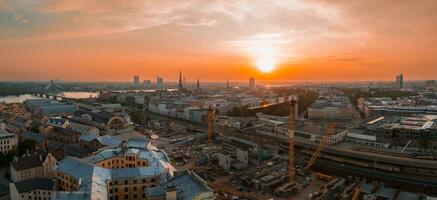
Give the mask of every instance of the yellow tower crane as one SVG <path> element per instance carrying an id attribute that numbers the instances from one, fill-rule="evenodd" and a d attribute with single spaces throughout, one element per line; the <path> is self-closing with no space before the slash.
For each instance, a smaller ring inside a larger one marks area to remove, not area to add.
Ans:
<path id="1" fill-rule="evenodd" d="M 208 136 L 208 143 L 211 143 L 212 139 L 212 126 L 214 118 L 215 110 L 211 105 L 208 110 L 207 116 Z"/>
<path id="2" fill-rule="evenodd" d="M 288 135 L 289 151 L 289 155 L 288 174 L 289 182 L 293 182 L 294 181 L 294 177 L 296 173 L 295 160 L 295 153 L 294 149 L 295 145 L 295 127 L 296 121 L 295 123 L 296 117 L 295 118 L 296 112 L 296 110 L 295 112 L 297 101 L 297 96 L 296 98 L 292 98 L 290 101 L 289 108 L 289 117 L 288 121 L 289 125 L 288 129 L 289 137 Z"/>
<path id="3" fill-rule="evenodd" d="M 336 124 L 334 123 L 333 123 L 328 126 L 327 131 L 324 137 L 323 136 L 320 143 L 312 155 L 306 166 L 304 167 L 303 172 L 305 175 L 308 171 L 313 165 L 318 158 L 325 145 L 328 141 L 330 136 L 334 133 Z"/>
<path id="4" fill-rule="evenodd" d="M 355 189 L 355 190 L 352 200 L 359 200 L 360 198 L 361 189 L 359 188 Z"/>

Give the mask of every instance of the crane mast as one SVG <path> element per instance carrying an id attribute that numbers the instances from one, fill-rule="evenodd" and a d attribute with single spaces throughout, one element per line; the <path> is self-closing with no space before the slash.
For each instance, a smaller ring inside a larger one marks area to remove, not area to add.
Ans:
<path id="1" fill-rule="evenodd" d="M 289 134 L 288 138 L 289 148 L 289 155 L 288 172 L 289 182 L 290 182 L 294 181 L 294 177 L 296 173 L 295 157 L 295 153 L 294 149 L 295 145 L 295 126 L 296 128 L 295 116 L 296 110 L 295 112 L 297 102 L 297 98 L 293 98 L 290 100 L 289 109 L 289 125 L 288 130 Z"/>
<path id="2" fill-rule="evenodd" d="M 208 110 L 207 116 L 207 120 L 208 134 L 208 143 L 211 143 L 212 139 L 212 126 L 214 115 L 214 110 L 211 105 Z"/>

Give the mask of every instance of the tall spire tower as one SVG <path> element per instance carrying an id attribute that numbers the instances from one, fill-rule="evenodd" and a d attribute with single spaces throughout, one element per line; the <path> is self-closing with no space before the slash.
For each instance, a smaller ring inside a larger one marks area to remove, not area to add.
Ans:
<path id="1" fill-rule="evenodd" d="M 200 83 L 198 78 L 197 81 L 196 90 L 199 91 L 200 89 Z"/>
<path id="2" fill-rule="evenodd" d="M 229 78 L 227 78 L 226 88 L 229 88 Z"/>
<path id="3" fill-rule="evenodd" d="M 183 88 L 182 77 L 181 69 L 179 72 L 179 83 L 178 88 L 180 92 Z"/>

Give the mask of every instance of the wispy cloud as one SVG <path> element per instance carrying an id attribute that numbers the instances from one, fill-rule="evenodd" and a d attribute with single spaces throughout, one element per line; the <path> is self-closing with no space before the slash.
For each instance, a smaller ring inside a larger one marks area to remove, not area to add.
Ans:
<path id="1" fill-rule="evenodd" d="M 15 15 L 14 18 L 15 21 L 21 23 L 26 23 L 29 21 L 21 15 Z"/>

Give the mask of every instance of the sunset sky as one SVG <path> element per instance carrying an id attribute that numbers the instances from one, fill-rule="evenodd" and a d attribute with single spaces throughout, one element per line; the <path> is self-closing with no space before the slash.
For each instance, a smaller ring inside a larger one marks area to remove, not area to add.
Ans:
<path id="1" fill-rule="evenodd" d="M 56 78 L 67 81 L 131 81 L 133 75 L 138 74 L 143 79 L 154 79 L 158 74 L 168 80 L 176 80 L 181 69 L 189 82 L 198 78 L 202 81 L 246 80 L 251 76 L 264 81 L 375 80 L 393 80 L 396 74 L 403 72 L 406 80 L 421 79 L 437 79 L 437 0 L 404 1 L 374 0 L 353 1 L 347 0 L 333 1 L 311 0 L 300 1 L 286 0 L 0 0 L 0 80 L 47 80 Z"/>

